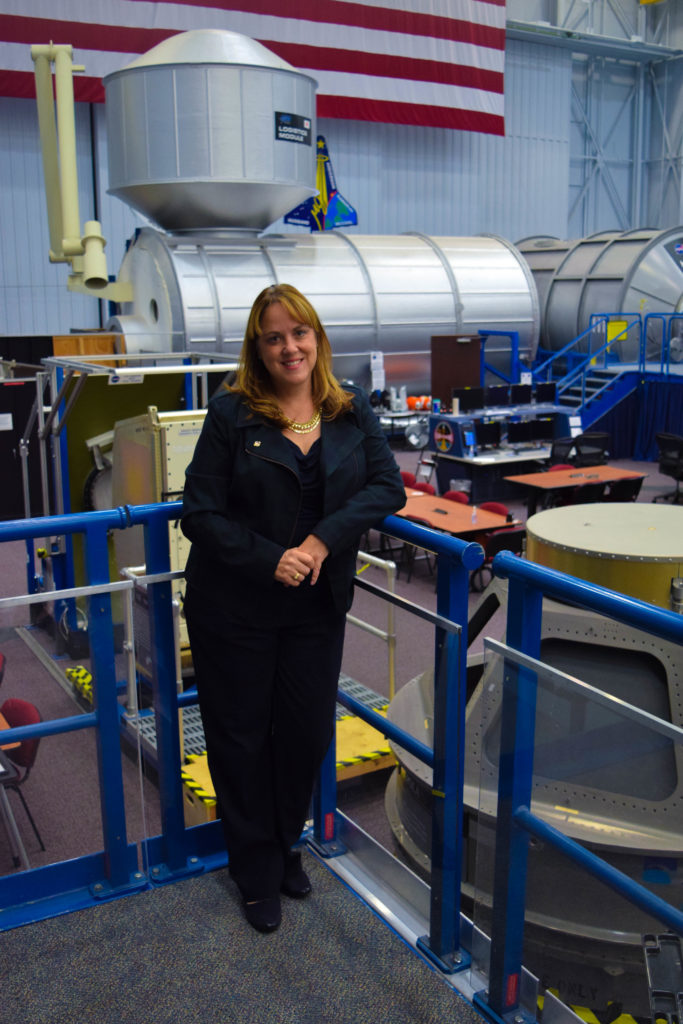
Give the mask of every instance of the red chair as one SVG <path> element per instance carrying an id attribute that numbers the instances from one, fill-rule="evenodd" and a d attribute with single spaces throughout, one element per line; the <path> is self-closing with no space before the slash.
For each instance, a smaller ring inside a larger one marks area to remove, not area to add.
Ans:
<path id="1" fill-rule="evenodd" d="M 405 487 L 410 487 L 414 488 L 416 483 L 416 476 L 411 471 L 401 471 L 401 476 Z"/>
<path id="2" fill-rule="evenodd" d="M 469 496 L 466 492 L 454 490 L 448 490 L 441 496 L 445 499 L 463 504 L 469 504 Z"/>
<path id="3" fill-rule="evenodd" d="M 506 517 L 510 514 L 508 507 L 502 503 L 493 501 L 481 503 L 478 508 Z"/>
<path id="4" fill-rule="evenodd" d="M 422 481 L 417 481 L 414 485 L 414 489 L 421 491 L 427 494 L 432 496 L 436 495 L 436 491 L 433 485 Z"/>
<path id="5" fill-rule="evenodd" d="M 526 527 L 507 527 L 487 534 L 483 543 L 485 559 L 481 567 L 473 572 L 470 581 L 472 589 L 478 591 L 484 591 L 484 571 L 488 572 L 493 578 L 492 562 L 495 555 L 501 551 L 508 550 L 518 555 L 523 555 L 525 546 L 526 534 Z"/>
<path id="6" fill-rule="evenodd" d="M 548 472 L 570 470 L 575 468 L 572 464 L 566 463 L 558 463 L 548 467 Z"/>
<path id="7" fill-rule="evenodd" d="M 45 851 L 45 846 L 23 794 L 20 788 L 27 780 L 36 758 L 40 742 L 40 738 L 22 740 L 19 746 L 5 751 L 6 756 L 16 765 L 24 770 L 15 781 L 6 783 L 6 788 L 17 792 L 40 846 L 41 850 Z M 0 712 L 6 720 L 10 728 L 34 724 L 43 721 L 38 709 L 30 702 L 17 698 L 8 698 L 0 707 Z"/>

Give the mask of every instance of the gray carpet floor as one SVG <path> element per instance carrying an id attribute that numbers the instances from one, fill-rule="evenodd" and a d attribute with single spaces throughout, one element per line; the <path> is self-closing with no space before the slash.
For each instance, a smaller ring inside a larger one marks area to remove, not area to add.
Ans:
<path id="1" fill-rule="evenodd" d="M 306 852 L 305 863 L 315 888 L 312 896 L 300 902 L 283 898 L 283 926 L 268 936 L 255 932 L 243 919 L 237 891 L 226 871 L 218 871 L 3 934 L 0 964 L 1 1020 L 46 1024 L 270 1024 L 480 1024 L 482 1017 L 424 960 L 413 951 L 315 857 Z"/>

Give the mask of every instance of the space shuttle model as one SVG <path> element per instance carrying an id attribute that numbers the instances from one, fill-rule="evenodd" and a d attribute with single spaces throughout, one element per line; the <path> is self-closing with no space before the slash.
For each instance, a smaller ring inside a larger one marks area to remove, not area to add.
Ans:
<path id="1" fill-rule="evenodd" d="M 307 199 L 284 217 L 285 223 L 309 227 L 313 231 L 330 230 L 341 227 L 356 225 L 358 221 L 356 210 L 352 206 L 338 191 L 333 168 L 326 141 L 322 135 L 318 135 L 316 145 L 317 154 L 316 161 L 316 184 L 318 191 L 316 196 Z"/>

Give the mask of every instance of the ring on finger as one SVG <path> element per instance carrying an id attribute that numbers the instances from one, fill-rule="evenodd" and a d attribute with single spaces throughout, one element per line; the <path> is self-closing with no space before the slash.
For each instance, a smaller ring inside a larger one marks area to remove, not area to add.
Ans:
<path id="1" fill-rule="evenodd" d="M 293 578 L 296 582 L 297 581 L 301 578 L 301 575 L 298 571 L 294 573 Z"/>

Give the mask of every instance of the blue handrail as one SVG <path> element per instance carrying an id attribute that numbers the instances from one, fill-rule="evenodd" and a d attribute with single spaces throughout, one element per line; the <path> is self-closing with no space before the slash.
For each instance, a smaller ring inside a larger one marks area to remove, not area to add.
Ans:
<path id="1" fill-rule="evenodd" d="M 96 731 L 102 796 L 104 851 L 94 860 L 90 857 L 24 872 L 19 886 L 16 876 L 0 880 L 0 906 L 6 910 L 0 928 L 50 915 L 49 906 L 81 906 L 102 895 L 110 896 L 177 878 L 226 861 L 218 822 L 186 830 L 184 823 L 177 710 L 196 700 L 196 692 L 177 694 L 169 550 L 168 523 L 182 514 L 180 501 L 0 523 L 0 542 L 77 534 L 85 536 L 87 581 L 99 591 L 90 606 L 91 650 L 96 712 L 8 731 L 6 739 L 51 735 L 92 726 Z M 424 951 L 447 970 L 466 963 L 460 948 L 459 911 L 462 846 L 466 650 L 457 640 L 467 621 L 469 572 L 483 564 L 483 548 L 392 516 L 378 526 L 395 538 L 430 549 L 437 554 L 437 614 L 417 609 L 435 623 L 435 688 L 436 726 L 433 752 L 398 727 L 381 721 L 394 740 L 433 767 L 434 789 L 442 795 L 434 817 L 433 855 L 435 867 L 429 935 L 424 940 Z M 122 791 L 119 721 L 110 592 L 134 586 L 131 581 L 110 584 L 106 537 L 110 530 L 144 527 L 147 591 L 154 656 L 152 671 L 162 834 L 145 842 L 149 873 L 132 872 L 131 847 L 127 846 Z M 330 751 L 317 793 L 314 834 L 329 851 L 335 832 L 336 796 L 335 757 Z M 415 610 L 415 606 L 383 591 L 387 598 Z M 376 716 L 364 709 L 356 709 L 377 727 Z M 44 594 L 26 596 L 27 603 L 44 599 Z M 60 593 L 71 600 L 80 588 Z M 356 580 L 357 586 L 372 587 L 365 580 Z"/>
<path id="2" fill-rule="evenodd" d="M 432 863 L 430 898 L 430 933 L 419 940 L 419 947 L 444 971 L 460 970 L 468 964 L 469 958 L 460 945 L 460 889 L 462 869 L 463 801 L 466 703 L 466 645 L 452 628 L 454 623 L 466 632 L 468 612 L 469 572 L 484 564 L 482 546 L 427 529 L 391 515 L 380 524 L 385 533 L 437 553 L 437 615 L 421 611 L 436 627 L 434 662 L 434 753 L 422 749 L 410 735 L 382 720 L 373 712 L 356 705 L 354 712 L 433 768 Z M 323 855 L 334 856 L 341 852 L 336 833 L 336 773 L 333 747 L 322 766 L 314 804 L 314 845 Z M 356 585 L 417 613 L 415 605 L 357 578 Z M 340 703 L 350 706 L 348 695 L 339 693 Z"/>
<path id="3" fill-rule="evenodd" d="M 597 357 L 607 354 L 614 343 L 627 336 L 634 327 L 638 329 L 639 365 L 642 361 L 643 343 L 644 334 L 642 318 L 639 313 L 596 313 L 591 315 L 589 326 L 576 337 L 535 367 L 532 372 L 534 380 L 539 380 L 551 375 L 555 364 L 561 359 L 574 354 L 581 341 L 597 330 L 605 329 L 615 316 L 622 320 L 627 319 L 627 325 L 613 337 L 601 344 L 599 348 L 585 355 L 581 353 L 576 355 L 577 362 L 558 380 L 558 395 L 563 394 L 579 380 L 581 389 L 580 410 L 587 405 L 586 394 L 586 382 Z M 613 379 L 608 381 L 599 389 L 590 395 L 591 402 L 598 398 L 614 383 Z"/>
<path id="4" fill-rule="evenodd" d="M 623 877 L 620 872 L 593 855 L 587 856 L 579 845 L 546 825 L 530 812 L 532 783 L 536 696 L 534 673 L 520 666 L 514 686 L 504 686 L 501 713 L 501 745 L 497 811 L 489 986 L 486 995 L 478 995 L 475 1001 L 496 1020 L 514 1013 L 519 1004 L 525 908 L 525 891 L 529 833 L 540 835 L 549 843 L 633 901 L 683 933 L 683 914 Z M 503 551 L 493 559 L 494 575 L 508 579 L 507 645 L 532 659 L 539 660 L 542 617 L 543 595 L 607 616 L 679 645 L 683 643 L 683 616 L 521 559 Z"/>

